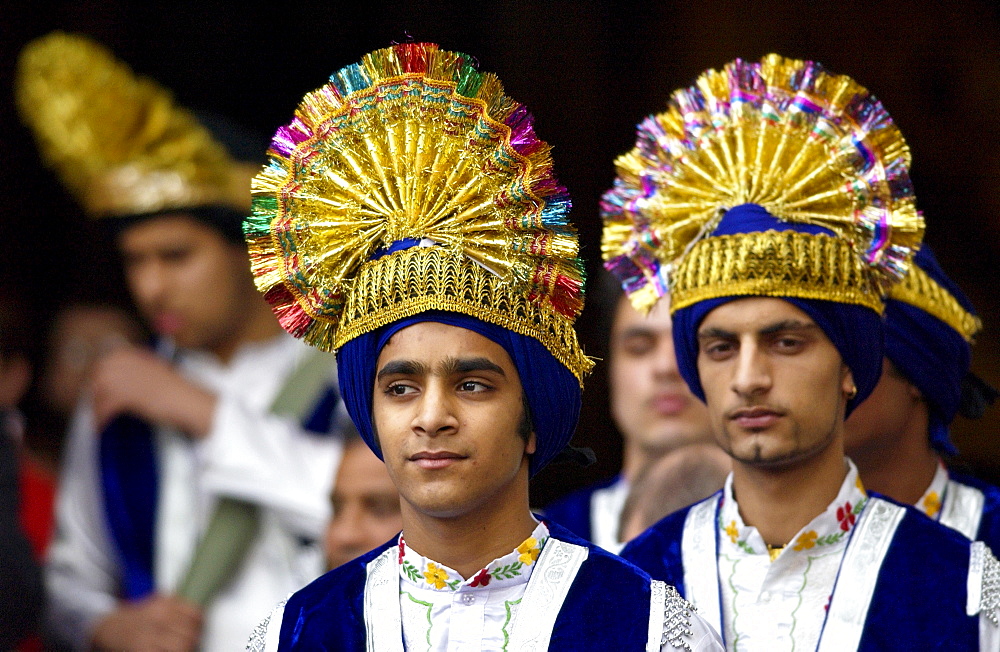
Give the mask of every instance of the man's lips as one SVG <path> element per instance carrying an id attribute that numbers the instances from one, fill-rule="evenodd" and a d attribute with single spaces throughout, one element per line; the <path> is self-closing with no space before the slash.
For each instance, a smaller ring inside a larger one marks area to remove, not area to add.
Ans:
<path id="1" fill-rule="evenodd" d="M 165 335 L 172 335 L 179 331 L 183 324 L 182 318 L 177 313 L 159 313 L 154 316 L 153 325 L 154 329 L 157 333 Z"/>
<path id="2" fill-rule="evenodd" d="M 771 426 L 784 416 L 783 412 L 771 408 L 761 407 L 751 407 L 747 408 L 741 408 L 731 411 L 727 416 L 739 426 L 744 429 L 751 430 L 760 430 L 765 429 Z"/>
<path id="3" fill-rule="evenodd" d="M 442 469 L 463 460 L 467 457 L 450 451 L 423 451 L 410 456 L 409 460 L 421 468 L 431 470 Z"/>
<path id="4" fill-rule="evenodd" d="M 658 415 L 668 417 L 677 415 L 684 411 L 688 405 L 688 399 L 685 395 L 678 393 L 661 393 L 653 396 L 649 402 L 653 409 Z"/>

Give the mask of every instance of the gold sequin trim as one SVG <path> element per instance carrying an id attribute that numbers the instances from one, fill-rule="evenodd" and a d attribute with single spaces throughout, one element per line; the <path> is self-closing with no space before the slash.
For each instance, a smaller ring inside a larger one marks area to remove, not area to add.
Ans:
<path id="1" fill-rule="evenodd" d="M 679 264 L 672 277 L 671 312 L 710 299 L 731 296 L 770 296 L 825 300 L 868 307 L 881 314 L 883 305 L 879 291 L 874 287 L 872 278 L 846 239 L 788 231 L 769 231 L 744 234 L 716 236 L 699 241 Z"/>

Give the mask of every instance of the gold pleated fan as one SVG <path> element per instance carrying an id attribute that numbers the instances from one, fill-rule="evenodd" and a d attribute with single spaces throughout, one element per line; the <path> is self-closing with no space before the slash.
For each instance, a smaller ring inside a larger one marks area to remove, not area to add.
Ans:
<path id="1" fill-rule="evenodd" d="M 256 280 L 286 330 L 327 351 L 389 322 L 432 308 L 466 313 L 539 339 L 579 377 L 592 365 L 579 349 L 572 325 L 582 306 L 583 280 L 576 232 L 568 222 L 569 196 L 554 176 L 549 146 L 535 136 L 528 110 L 505 95 L 497 77 L 478 72 L 467 55 L 439 50 L 436 45 L 407 43 L 376 51 L 335 73 L 328 84 L 305 97 L 291 123 L 277 131 L 269 152 L 270 162 L 253 181 L 253 215 L 244 223 Z"/>
<path id="2" fill-rule="evenodd" d="M 637 308 L 647 309 L 671 290 L 671 279 L 686 253 L 713 230 L 726 210 L 744 204 L 758 204 L 778 220 L 818 225 L 844 239 L 858 258 L 856 270 L 841 269 L 845 281 L 864 281 L 865 305 L 873 305 L 904 274 L 923 234 L 923 220 L 917 211 L 909 176 L 910 152 L 903 137 L 880 102 L 848 76 L 829 74 L 816 62 L 792 60 L 772 54 L 755 63 L 737 59 L 719 71 L 710 70 L 701 75 L 693 86 L 674 93 L 665 112 L 649 117 L 638 126 L 636 147 L 616 160 L 617 178 L 601 202 L 605 225 L 602 248 L 607 268 L 617 275 Z M 827 291 L 816 287 L 813 294 Z"/>

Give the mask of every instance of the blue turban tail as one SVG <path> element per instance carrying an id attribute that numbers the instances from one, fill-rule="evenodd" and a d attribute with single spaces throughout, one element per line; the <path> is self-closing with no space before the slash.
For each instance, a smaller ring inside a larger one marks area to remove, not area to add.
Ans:
<path id="1" fill-rule="evenodd" d="M 393 323 L 350 340 L 339 349 L 337 356 L 340 387 L 347 410 L 362 437 L 379 458 L 383 456 L 377 442 L 372 421 L 372 408 L 377 359 L 382 349 L 393 334 L 411 325 L 428 321 L 441 323 L 471 330 L 498 344 L 507 352 L 518 372 L 530 411 L 530 415 L 538 446 L 529 463 L 532 477 L 566 447 L 575 431 L 581 406 L 581 390 L 577 378 L 537 340 L 461 313 L 431 310 Z"/>
<path id="2" fill-rule="evenodd" d="M 788 297 L 776 297 L 789 302 L 807 314 L 823 331 L 833 344 L 852 373 L 857 392 L 856 396 L 847 402 L 845 417 L 873 391 L 881 375 L 884 348 L 882 319 L 876 312 L 863 306 L 823 300 Z M 693 393 L 705 402 L 705 397 L 698 373 L 697 364 L 699 348 L 697 331 L 706 315 L 717 307 L 737 299 L 755 295 L 745 295 L 709 299 L 675 311 L 672 316 L 675 348 L 679 371 Z M 815 225 L 784 222 L 770 215 L 763 207 L 753 204 L 746 204 L 729 209 L 712 235 L 716 236 L 758 232 L 792 230 L 803 233 L 833 235 L 829 230 Z"/>
<path id="3" fill-rule="evenodd" d="M 961 334 L 945 323 L 921 309 L 903 302 L 891 299 L 886 302 L 886 322 L 885 337 L 886 355 L 896 367 L 922 394 L 928 407 L 930 443 L 935 449 L 945 454 L 958 454 L 949 437 L 949 425 L 959 411 L 962 399 L 963 382 L 969 372 L 971 361 L 971 347 Z M 966 311 L 975 314 L 970 301 L 944 273 L 930 249 L 924 245 L 913 261 L 936 282 L 955 297 Z"/>

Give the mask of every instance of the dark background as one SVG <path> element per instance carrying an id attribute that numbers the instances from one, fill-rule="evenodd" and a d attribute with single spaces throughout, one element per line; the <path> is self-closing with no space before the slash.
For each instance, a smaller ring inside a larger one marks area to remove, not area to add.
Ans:
<path id="1" fill-rule="evenodd" d="M 11 87 L 16 54 L 27 41 L 55 29 L 86 33 L 105 43 L 132 67 L 166 85 L 187 107 L 220 113 L 267 134 L 289 119 L 302 94 L 323 84 L 329 74 L 371 50 L 413 38 L 477 56 L 481 70 L 497 72 L 510 95 L 534 111 L 538 135 L 553 145 L 558 175 L 574 196 L 574 220 L 582 234 L 583 254 L 592 268 L 600 258 L 598 199 L 613 179 L 613 158 L 633 145 L 635 123 L 648 113 L 662 110 L 672 89 L 690 84 L 703 68 L 720 67 L 737 56 L 754 60 L 769 52 L 817 60 L 834 72 L 851 75 L 881 98 L 911 144 L 918 204 L 928 220 L 927 238 L 944 265 L 977 305 L 987 325 L 975 353 L 974 370 L 1000 386 L 1000 299 L 994 282 L 1000 237 L 1000 156 L 1000 4 L 983 1 L 699 2 L 499 1 L 478 3 L 388 2 L 223 2 L 169 3 L 84 0 L 6 6 L 0 18 L 0 234 L 2 291 L 21 294 L 28 308 L 24 321 L 40 334 L 55 308 L 71 298 L 126 302 L 114 253 L 100 230 L 88 222 L 51 173 L 42 168 L 30 138 L 14 111 Z M 620 441 L 607 416 L 604 372 L 600 365 L 588 384 L 577 443 L 595 448 L 600 462 L 583 472 L 569 467 L 551 467 L 535 481 L 536 504 L 618 469 Z M 979 422 L 958 422 L 954 433 L 965 463 L 994 481 L 1000 474 L 997 439 L 1000 405 Z M 591 306 L 578 323 L 588 352 L 600 356 L 604 350 L 595 329 L 597 306 Z"/>

